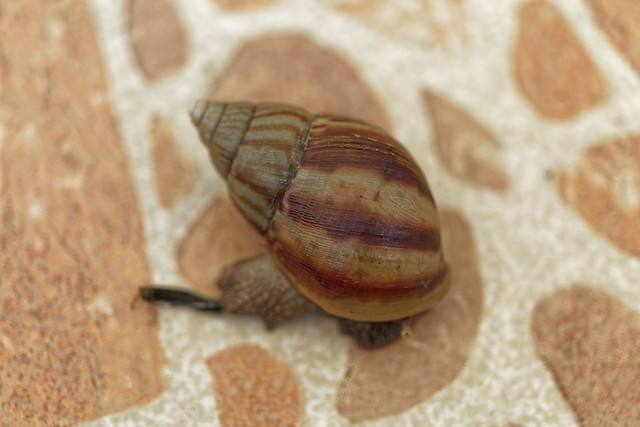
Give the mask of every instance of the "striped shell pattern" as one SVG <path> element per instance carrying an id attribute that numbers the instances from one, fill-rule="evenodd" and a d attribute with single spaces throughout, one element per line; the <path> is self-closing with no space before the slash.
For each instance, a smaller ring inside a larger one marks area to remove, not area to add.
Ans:
<path id="1" fill-rule="evenodd" d="M 401 319 L 427 310 L 444 296 L 449 286 L 449 275 L 441 250 L 439 221 L 433 197 L 423 174 L 407 150 L 382 129 L 354 119 L 328 114 L 313 115 L 301 108 L 279 103 L 250 104 L 197 101 L 191 112 L 191 117 L 209 151 L 214 166 L 227 181 L 231 198 L 250 223 L 266 236 L 274 260 L 289 281 L 305 296 L 328 312 L 343 318 L 375 322 Z"/>

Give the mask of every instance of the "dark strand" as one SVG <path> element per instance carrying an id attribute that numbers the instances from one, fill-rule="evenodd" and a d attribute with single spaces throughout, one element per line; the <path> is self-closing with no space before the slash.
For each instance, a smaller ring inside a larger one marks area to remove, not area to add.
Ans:
<path id="1" fill-rule="evenodd" d="M 224 311 L 219 300 L 206 298 L 184 290 L 155 287 L 139 287 L 139 294 L 142 299 L 149 302 L 160 303 L 164 303 L 172 305 L 181 305 L 190 307 L 194 309 L 205 311 L 214 311 L 219 312 Z"/>

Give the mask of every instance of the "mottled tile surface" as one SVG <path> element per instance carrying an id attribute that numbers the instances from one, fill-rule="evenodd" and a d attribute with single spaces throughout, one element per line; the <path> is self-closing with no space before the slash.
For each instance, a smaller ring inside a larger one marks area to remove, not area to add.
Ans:
<path id="1" fill-rule="evenodd" d="M 604 101 L 608 94 L 607 84 L 602 74 L 560 11 L 551 3 L 545 0 L 530 0 L 521 6 L 518 15 L 518 31 L 513 50 L 513 64 L 515 81 L 523 95 L 537 112 L 547 118 L 558 120 L 567 120 Z"/>
<path id="2" fill-rule="evenodd" d="M 0 202 L 3 208 L 0 217 L 0 304 L 3 310 L 0 325 L 0 408 L 6 425 L 63 425 L 100 417 L 134 405 L 145 404 L 161 394 L 164 387 L 161 376 L 164 360 L 155 309 L 145 306 L 135 310 L 129 307 L 138 283 L 150 281 L 141 214 L 122 139 L 115 121 L 108 86 L 89 11 L 82 1 L 71 1 L 61 5 L 17 3 L 3 5 L 0 25 L 3 35 L 10 31 L 17 43 L 2 43 L 2 91 L 0 97 L 4 112 L 2 143 L 0 147 Z"/>
<path id="3" fill-rule="evenodd" d="M 0 425 L 351 425 L 635 425 L 639 424 L 640 207 L 640 8 L 634 0 L 607 1 L 509 0 L 492 9 L 482 0 L 330 0 L 146 0 L 33 2 L 0 3 Z M 442 303 L 413 321 L 412 335 L 385 349 L 365 352 L 340 333 L 336 320 L 324 315 L 307 315 L 268 331 L 258 317 L 203 313 L 167 307 L 157 309 L 135 298 L 138 287 L 152 282 L 187 287 L 212 297 L 220 294 L 215 282 L 229 264 L 267 251 L 267 243 L 234 206 L 223 179 L 216 174 L 187 113 L 194 99 L 292 102 L 311 111 L 344 114 L 374 123 L 401 141 L 425 173 L 440 211 L 445 257 L 451 269 L 453 287 Z"/>

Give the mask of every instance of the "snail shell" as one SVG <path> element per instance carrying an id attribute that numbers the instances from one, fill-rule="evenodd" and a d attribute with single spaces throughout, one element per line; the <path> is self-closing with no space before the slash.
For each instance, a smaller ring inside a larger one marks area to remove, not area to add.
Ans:
<path id="1" fill-rule="evenodd" d="M 191 116 L 217 170 L 227 180 L 230 197 L 250 223 L 266 236 L 273 259 L 288 281 L 301 293 L 324 310 L 339 317 L 361 321 L 380 322 L 405 318 L 427 310 L 444 296 L 449 286 L 449 274 L 441 251 L 440 228 L 435 202 L 423 174 L 407 150 L 382 129 L 364 122 L 332 114 L 313 115 L 301 108 L 279 103 L 250 104 L 197 101 L 192 109 Z"/>

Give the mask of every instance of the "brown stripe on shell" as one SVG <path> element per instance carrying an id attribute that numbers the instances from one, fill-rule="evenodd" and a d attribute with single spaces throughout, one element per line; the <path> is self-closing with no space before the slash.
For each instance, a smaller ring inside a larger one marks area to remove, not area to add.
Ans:
<path id="1" fill-rule="evenodd" d="M 418 280 L 408 281 L 386 282 L 365 281 L 332 271 L 324 271 L 313 264 L 313 260 L 307 259 L 294 249 L 290 248 L 283 244 L 277 243 L 271 246 L 273 253 L 280 265 L 287 266 L 286 273 L 296 279 L 293 281 L 303 285 L 305 290 L 309 291 L 321 298 L 330 300 L 344 298 L 354 298 L 362 302 L 375 301 L 389 302 L 414 298 L 418 299 L 426 294 L 435 290 L 443 281 L 448 274 L 446 264 L 442 263 L 442 267 L 436 274 L 426 276 Z M 321 305 L 318 301 L 313 300 Z"/>
<path id="2" fill-rule="evenodd" d="M 368 176 L 360 171 L 353 172 L 345 181 L 352 181 L 350 186 L 341 188 L 343 172 L 325 173 L 316 171 L 298 170 L 296 177 L 289 186 L 269 227 L 267 238 L 271 245 L 280 243 L 296 250 L 302 255 L 311 258 L 324 270 L 329 270 L 366 280 L 381 281 L 414 281 L 421 277 L 435 274 L 440 267 L 441 257 L 437 234 L 439 228 L 437 214 L 432 204 L 416 190 L 412 191 L 395 183 L 385 183 L 379 176 Z M 388 227 L 389 222 L 418 230 L 434 229 L 433 240 L 401 242 L 407 235 L 396 236 Z M 406 200 L 405 206 L 384 194 L 404 191 Z M 291 198 L 302 202 L 294 208 L 303 211 L 292 216 L 289 212 Z M 368 217 L 368 224 L 364 226 L 357 224 L 358 219 Z M 331 230 L 320 225 L 329 222 L 336 226 Z M 346 218 L 345 206 L 354 206 Z M 367 235 L 359 234 L 362 228 L 368 226 Z M 386 234 L 389 240 L 385 242 L 381 236 Z M 360 182 L 355 182 L 356 178 L 364 179 Z M 378 192 L 384 195 L 376 199 Z"/>
<path id="3" fill-rule="evenodd" d="M 243 215 L 259 232 L 264 233 L 268 227 L 270 222 L 265 213 L 270 211 L 269 205 L 265 201 L 265 199 L 256 194 L 255 190 L 246 184 L 234 179 L 228 179 L 229 196 L 236 206 Z"/>
<path id="4" fill-rule="evenodd" d="M 289 168 L 289 164 L 293 161 L 293 153 L 287 151 L 285 146 L 278 149 L 274 147 L 248 146 L 243 143 L 231 171 L 227 177 L 231 197 L 239 208 L 256 228 L 263 233 L 266 231 L 283 192 L 289 180 L 284 172 Z M 270 163 L 267 168 L 263 163 Z M 255 166 L 263 162 L 259 168 Z"/>
<path id="5" fill-rule="evenodd" d="M 243 136 L 243 141 L 238 149 L 227 177 L 232 198 L 241 211 L 260 232 L 265 232 L 303 153 L 309 126 L 308 116 L 303 110 L 278 104 L 258 104 L 251 121 Z"/>
<path id="6" fill-rule="evenodd" d="M 212 131 L 210 143 L 201 135 L 210 152 L 211 159 L 219 173 L 224 177 L 228 175 L 237 152 L 251 121 L 254 111 L 254 106 L 247 103 L 232 103 L 224 105 L 224 110 L 216 126 Z M 205 125 L 207 117 L 205 112 L 205 116 L 201 123 L 201 127 Z M 207 110 L 211 110 L 216 103 L 210 103 L 213 105 Z"/>
<path id="7" fill-rule="evenodd" d="M 302 161 L 279 206 L 280 214 L 293 223 L 285 225 L 299 233 L 310 233 L 319 232 L 328 233 L 328 238 L 337 241 L 356 238 L 360 245 L 378 246 L 382 248 L 435 252 L 440 250 L 439 223 L 435 206 L 424 194 L 414 187 L 397 182 L 389 182 L 380 175 L 363 170 L 344 168 L 328 172 L 305 168 Z"/>
<path id="8" fill-rule="evenodd" d="M 299 137 L 302 126 L 293 124 L 267 124 L 263 125 L 257 126 L 252 125 L 245 135 L 243 142 L 243 144 L 258 146 L 265 145 L 271 145 L 276 146 L 284 144 L 284 141 L 294 140 Z"/>
<path id="9" fill-rule="evenodd" d="M 380 129 L 362 122 L 352 121 L 339 117 L 324 115 L 314 117 L 309 135 L 306 151 L 300 167 L 311 168 L 328 172 L 345 167 L 378 173 L 387 180 L 401 182 L 406 185 L 415 186 L 433 202 L 433 197 L 422 172 L 413 159 L 409 152 L 390 136 Z"/>
<path id="10" fill-rule="evenodd" d="M 338 206 L 327 206 L 326 199 L 316 199 L 311 191 L 303 193 L 289 193 L 280 208 L 291 220 L 301 222 L 310 227 L 318 228 L 325 231 L 332 237 L 338 240 L 350 238 L 358 238 L 363 244 L 387 247 L 393 249 L 410 249 L 418 251 L 440 251 L 440 234 L 438 228 L 421 224 L 403 222 L 391 217 L 384 218 L 359 204 L 355 201 L 351 203 Z"/>
<path id="11" fill-rule="evenodd" d="M 210 147 L 213 134 L 226 108 L 226 104 L 217 103 L 205 101 L 197 101 L 194 105 L 191 111 L 191 117 L 193 124 L 197 127 L 201 140 L 208 149 Z"/>

